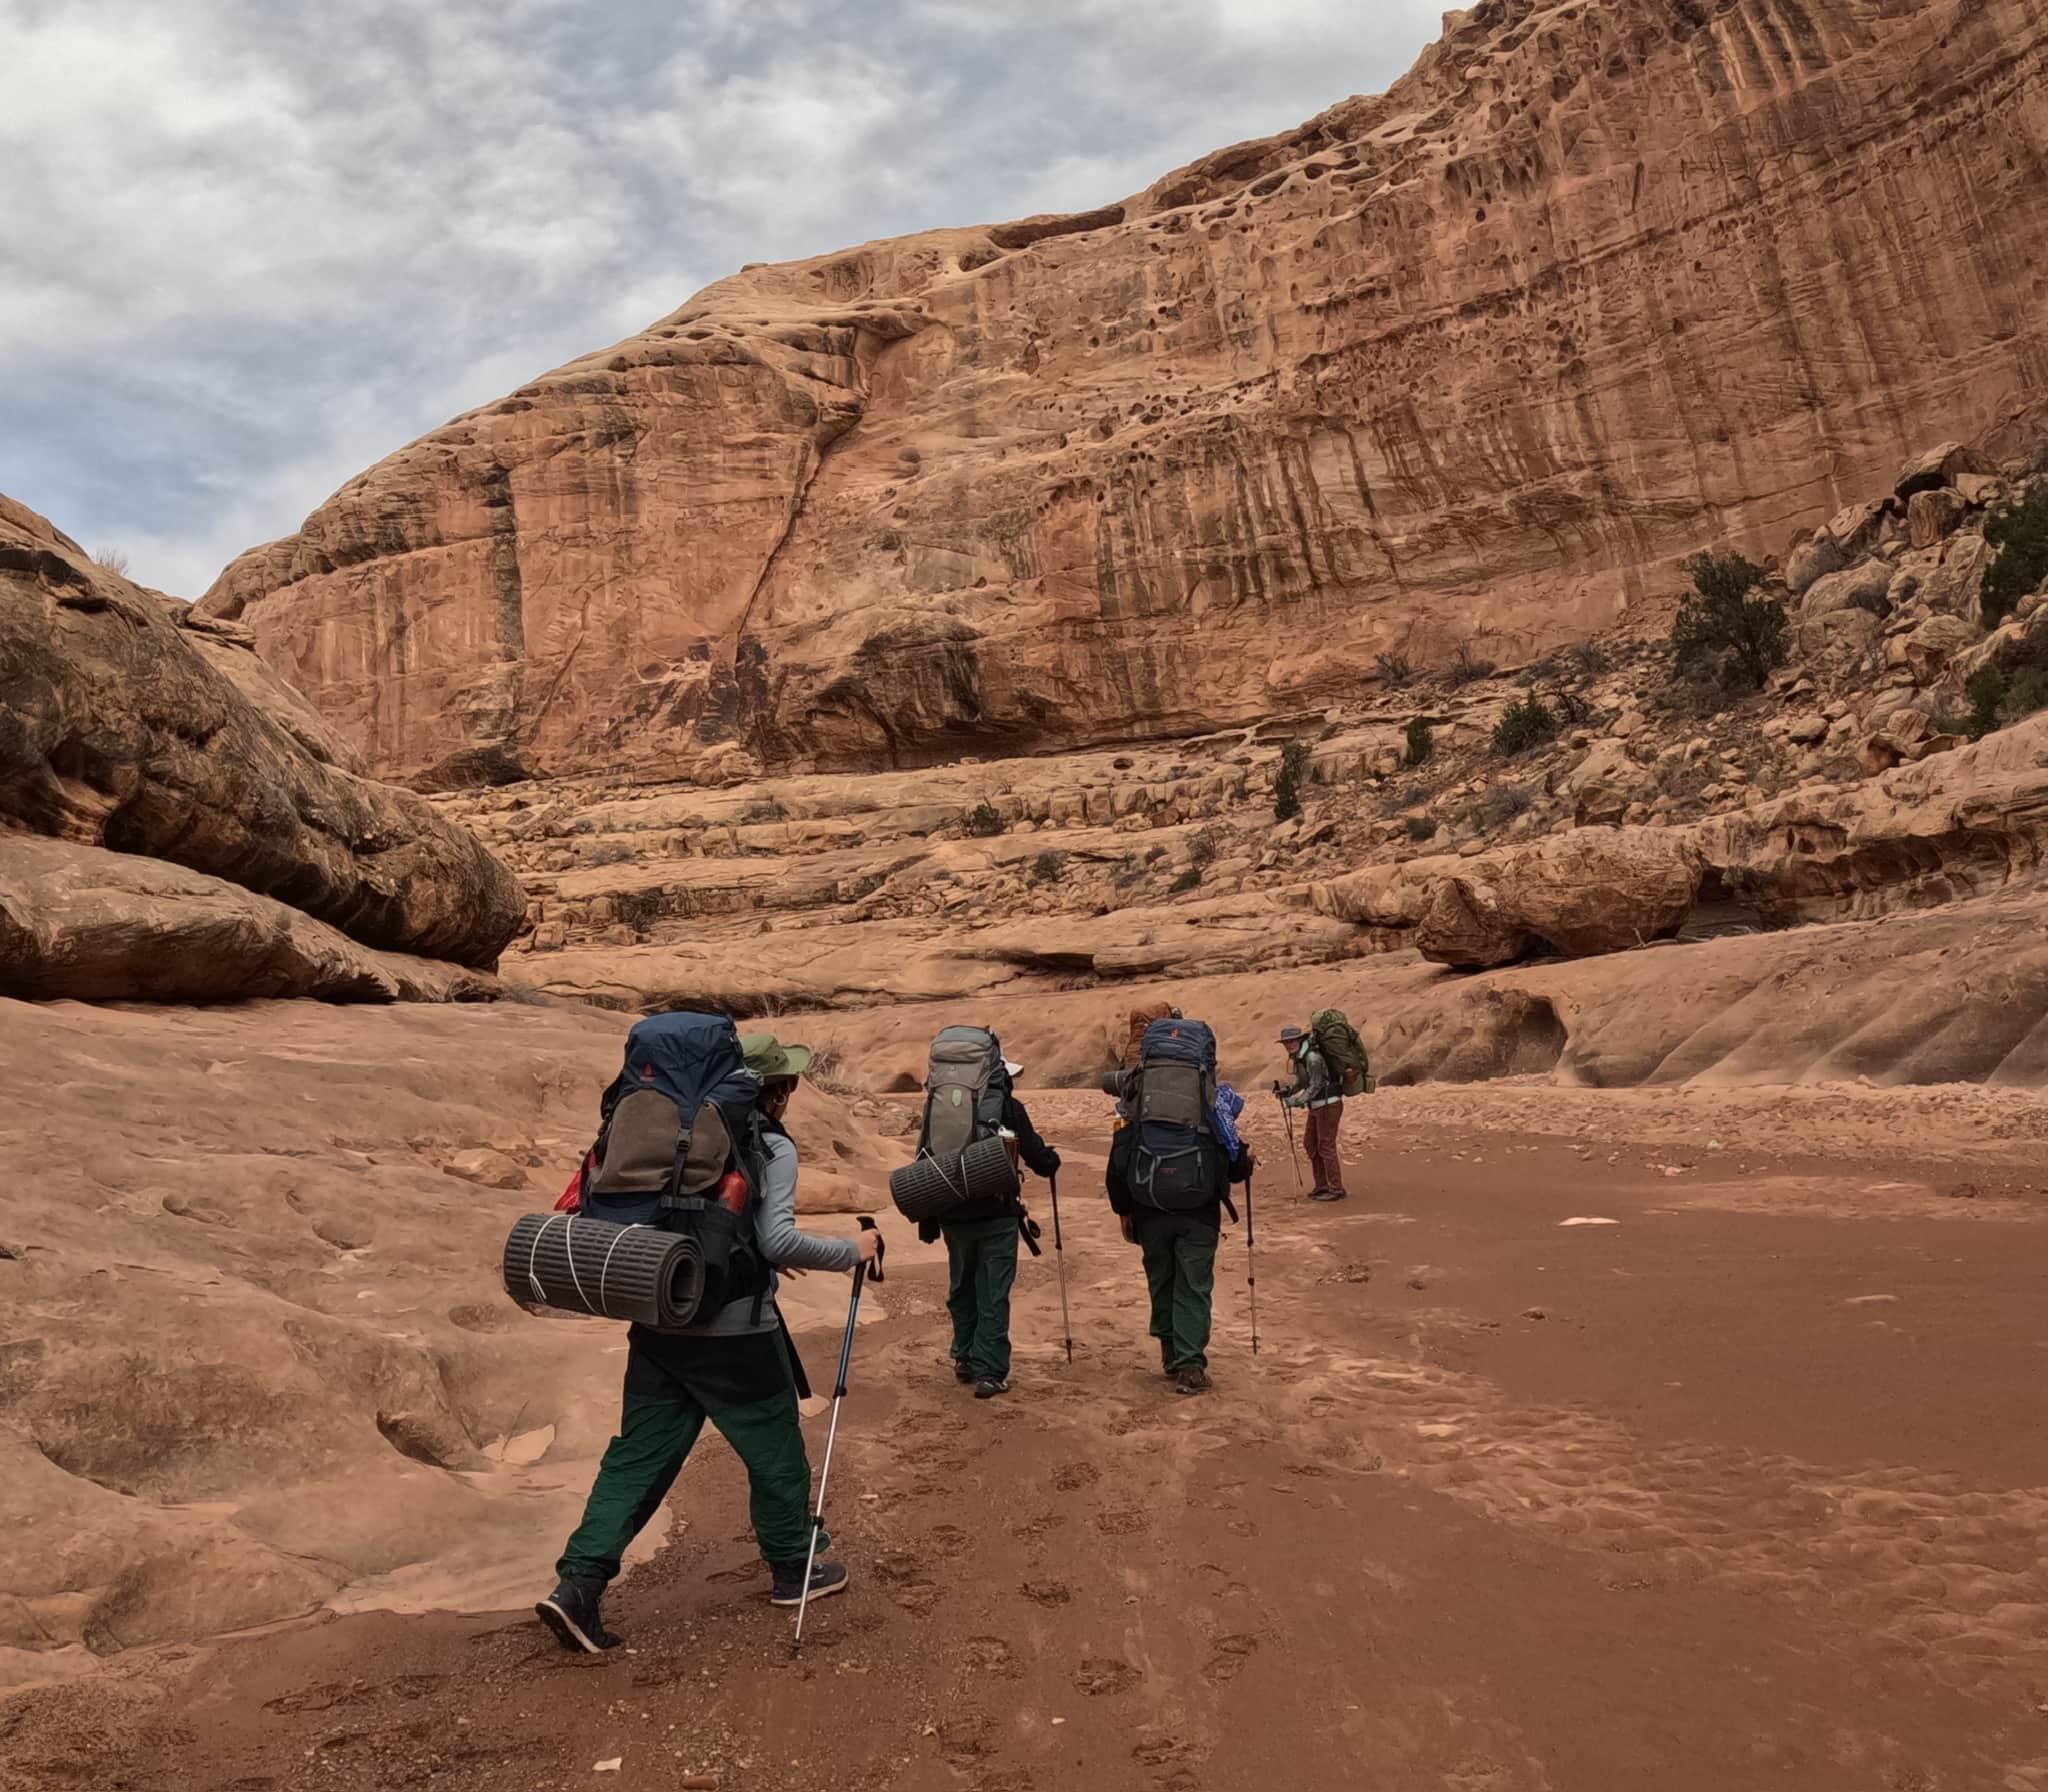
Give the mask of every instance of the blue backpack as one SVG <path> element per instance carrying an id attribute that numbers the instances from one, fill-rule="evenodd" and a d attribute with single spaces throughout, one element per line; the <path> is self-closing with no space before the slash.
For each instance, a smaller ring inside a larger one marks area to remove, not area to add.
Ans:
<path id="1" fill-rule="evenodd" d="M 1199 1021 L 1171 1017 L 1150 1023 L 1143 1035 L 1138 1068 L 1129 1081 L 1132 1141 L 1126 1183 L 1138 1204 L 1165 1211 L 1187 1211 L 1221 1199 L 1227 1194 L 1229 1166 L 1215 1129 L 1216 1047 L 1212 1028 Z"/>
<path id="2" fill-rule="evenodd" d="M 580 1189 L 581 1212 L 619 1226 L 652 1226 L 694 1240 L 704 1265 L 705 1294 L 699 1311 L 710 1315 L 726 1302 L 748 1294 L 764 1299 L 771 1273 L 756 1249 L 753 1218 L 765 1162 L 756 1100 L 762 1085 L 744 1061 L 734 1023 L 726 1016 L 671 1012 L 639 1021 L 628 1032 L 622 1069 L 601 1100 L 601 1131 L 586 1158 Z"/>

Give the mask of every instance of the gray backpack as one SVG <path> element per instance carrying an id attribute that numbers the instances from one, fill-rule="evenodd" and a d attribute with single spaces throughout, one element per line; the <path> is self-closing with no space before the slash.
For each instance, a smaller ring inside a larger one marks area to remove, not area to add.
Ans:
<path id="1" fill-rule="evenodd" d="M 994 1033 L 979 1027 L 956 1026 L 941 1030 L 930 1047 L 924 1115 L 918 1150 L 920 1156 L 945 1156 L 963 1151 L 970 1145 L 999 1131 L 1009 1085 L 1001 1047 Z"/>

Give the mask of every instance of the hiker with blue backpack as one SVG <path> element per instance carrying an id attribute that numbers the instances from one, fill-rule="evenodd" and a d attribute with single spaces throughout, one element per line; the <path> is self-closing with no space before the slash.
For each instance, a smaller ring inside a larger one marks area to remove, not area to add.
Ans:
<path id="1" fill-rule="evenodd" d="M 796 1228 L 797 1151 L 782 1123 L 811 1051 L 764 1035 L 739 1036 L 726 1017 L 670 1013 L 639 1022 L 629 1034 L 624 1067 L 603 1100 L 603 1126 L 579 1176 L 565 1230 L 580 1216 L 619 1227 L 658 1228 L 688 1241 L 694 1276 L 690 1323 L 661 1331 L 636 1322 L 629 1333 L 620 1430 L 604 1454 L 582 1518 L 556 1566 L 560 1584 L 536 1609 L 564 1647 L 598 1653 L 620 1642 L 603 1625 L 599 1605 L 629 1543 L 656 1514 L 708 1421 L 725 1437 L 748 1470 L 754 1535 L 772 1576 L 771 1603 L 791 1607 L 845 1590 L 848 1571 L 815 1555 L 828 1540 L 811 1518 L 811 1471 L 799 1422 L 799 1396 L 810 1392 L 776 1303 L 777 1271 L 852 1271 L 877 1262 L 881 1235 L 870 1229 L 846 1241 L 809 1235 Z"/>
<path id="2" fill-rule="evenodd" d="M 1205 1023 L 1175 1016 L 1153 1021 L 1144 1032 L 1137 1066 L 1110 1079 L 1123 1119 L 1112 1141 L 1106 1173 L 1107 1194 L 1127 1240 L 1141 1249 L 1150 1297 L 1150 1334 L 1160 1345 L 1162 1369 L 1183 1396 L 1209 1390 L 1208 1359 L 1216 1256 L 1225 1210 L 1237 1220 L 1230 1185 L 1245 1184 L 1248 1221 L 1254 1157 L 1235 1130 L 1243 1098 L 1216 1079 L 1215 1034 Z"/>

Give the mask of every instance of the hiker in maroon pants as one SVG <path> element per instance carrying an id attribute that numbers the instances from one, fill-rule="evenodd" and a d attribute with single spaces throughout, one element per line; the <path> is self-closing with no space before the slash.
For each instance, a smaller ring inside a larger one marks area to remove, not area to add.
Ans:
<path id="1" fill-rule="evenodd" d="M 1292 1089 L 1279 1092 L 1284 1105 L 1306 1110 L 1306 1147 L 1315 1181 L 1308 1199 L 1333 1203 L 1347 1198 L 1338 1143 L 1344 1107 L 1343 1085 L 1311 1033 L 1297 1026 L 1282 1027 L 1279 1038 L 1295 1080 Z"/>

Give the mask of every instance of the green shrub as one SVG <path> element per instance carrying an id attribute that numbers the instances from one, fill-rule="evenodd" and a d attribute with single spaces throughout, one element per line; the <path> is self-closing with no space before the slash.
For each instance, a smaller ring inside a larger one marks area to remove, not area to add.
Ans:
<path id="1" fill-rule="evenodd" d="M 1274 797 L 1275 820 L 1283 822 L 1298 818 L 1302 812 L 1300 787 L 1308 772 L 1309 749 L 1305 742 L 1289 741 L 1282 749 L 1280 768 L 1276 778 Z"/>
<path id="2" fill-rule="evenodd" d="M 1454 688 L 1481 681 L 1492 676 L 1496 669 L 1495 663 L 1477 655 L 1469 642 L 1461 642 L 1455 649 L 1444 675 L 1446 683 Z"/>
<path id="3" fill-rule="evenodd" d="M 2006 723 L 2017 722 L 2048 707 L 2048 667 L 2029 666 L 2022 669 L 2010 680 L 2001 712 Z"/>
<path id="4" fill-rule="evenodd" d="M 989 802 L 984 800 L 967 814 L 964 825 L 968 834 L 975 837 L 991 837 L 1003 834 L 1007 828 L 1001 813 Z"/>
<path id="5" fill-rule="evenodd" d="M 1410 661 L 1400 653 L 1382 653 L 1377 656 L 1376 664 L 1379 676 L 1389 687 L 1398 689 L 1407 685 L 1413 679 L 1413 668 Z"/>
<path id="6" fill-rule="evenodd" d="M 1609 660 L 1605 650 L 1596 642 L 1581 642 L 1567 647 L 1563 652 L 1563 658 L 1573 671 L 1582 676 L 1593 676 L 1608 670 Z"/>
<path id="7" fill-rule="evenodd" d="M 1194 890 L 1203 883 L 1203 870 L 1198 867 L 1191 867 L 1175 878 L 1170 887 L 1171 893 L 1182 893 Z"/>
<path id="8" fill-rule="evenodd" d="M 1765 576 L 1762 570 L 1739 555 L 1719 557 L 1702 553 L 1686 563 L 1696 589 L 1681 604 L 1670 639 L 1676 668 L 1682 678 L 1714 674 L 1725 691 L 1758 690 L 1787 656 L 1785 637 L 1787 621 L 1783 606 L 1771 597 L 1753 595 Z"/>
<path id="9" fill-rule="evenodd" d="M 2039 588 L 2048 575 L 2048 486 L 2034 488 L 2021 503 L 2004 505 L 1987 519 L 1984 529 L 1984 541 L 1997 550 L 1985 574 L 1980 602 L 1985 628 L 1994 629 L 2006 620 L 2021 599 Z"/>
<path id="10" fill-rule="evenodd" d="M 1468 819 L 1483 829 L 1497 828 L 1525 813 L 1533 806 L 1533 796 L 1525 786 L 1504 783 L 1490 786 L 1477 798 L 1468 813 Z"/>
<path id="11" fill-rule="evenodd" d="M 1415 717 L 1406 726 L 1406 764 L 1410 767 L 1419 767 L 1430 759 L 1433 753 L 1433 726 L 1426 717 Z"/>
<path id="12" fill-rule="evenodd" d="M 1493 735 L 1494 750 L 1505 756 L 1513 756 L 1553 740 L 1558 732 L 1558 721 L 1540 698 L 1532 694 L 1509 706 L 1496 725 Z"/>
<path id="13" fill-rule="evenodd" d="M 2009 671 L 1992 664 L 1982 667 L 1967 680 L 1964 691 L 1970 706 L 1967 713 L 1933 718 L 1939 731 L 1959 734 L 1973 741 L 2048 708 L 2048 665 L 2026 664 Z"/>
<path id="14" fill-rule="evenodd" d="M 1439 827 L 1435 820 L 1426 816 L 1412 815 L 1404 818 L 1404 827 L 1410 842 L 1421 843 L 1433 839 Z"/>
<path id="15" fill-rule="evenodd" d="M 1187 855 L 1193 864 L 1204 865 L 1211 863 L 1219 856 L 1221 848 L 1219 830 L 1213 827 L 1205 827 L 1190 836 L 1186 844 Z"/>
<path id="16" fill-rule="evenodd" d="M 1034 861 L 1031 872 L 1031 881 L 1040 885 L 1057 883 L 1063 879 L 1065 872 L 1065 855 L 1056 851 L 1049 850 L 1040 853 Z"/>

